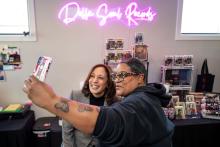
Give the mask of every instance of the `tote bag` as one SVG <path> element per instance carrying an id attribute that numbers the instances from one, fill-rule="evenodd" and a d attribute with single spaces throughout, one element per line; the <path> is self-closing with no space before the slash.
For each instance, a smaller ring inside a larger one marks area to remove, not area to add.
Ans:
<path id="1" fill-rule="evenodd" d="M 199 92 L 212 92 L 214 81 L 215 75 L 214 75 L 210 73 L 209 72 L 208 68 L 207 59 L 205 59 L 202 66 L 201 73 L 202 74 L 197 75 L 197 77 L 196 90 L 194 91 Z"/>

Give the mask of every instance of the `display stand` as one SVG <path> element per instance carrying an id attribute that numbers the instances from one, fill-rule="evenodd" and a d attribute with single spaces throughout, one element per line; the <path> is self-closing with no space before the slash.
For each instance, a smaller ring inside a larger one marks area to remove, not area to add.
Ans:
<path id="1" fill-rule="evenodd" d="M 104 60 L 104 64 L 105 64 L 111 67 L 113 71 L 114 71 L 116 67 L 119 63 L 124 62 L 132 58 L 136 58 L 138 59 L 145 65 L 147 72 L 145 75 L 146 77 L 146 81 L 148 81 L 148 70 L 149 65 L 148 58 L 148 46 L 144 44 L 143 43 L 143 36 L 140 36 L 141 34 L 138 34 L 139 36 L 137 36 L 138 38 L 135 42 L 135 43 L 132 49 L 125 49 L 124 46 L 124 40 L 122 39 L 108 39 L 106 43 L 105 55 Z"/>
<path id="2" fill-rule="evenodd" d="M 201 101 L 201 113 L 203 118 L 215 119 L 219 119 L 220 121 L 220 96 L 219 94 L 211 93 L 206 93 L 202 100 Z"/>
<path id="3" fill-rule="evenodd" d="M 193 65 L 187 66 L 168 66 L 162 65 L 161 68 L 161 82 L 164 84 L 168 84 L 169 86 L 169 91 L 172 95 L 176 95 L 180 96 L 180 98 L 184 99 L 185 96 L 187 94 L 191 91 L 192 87 L 193 75 L 194 66 Z M 186 100 L 182 100 L 184 101 Z"/>

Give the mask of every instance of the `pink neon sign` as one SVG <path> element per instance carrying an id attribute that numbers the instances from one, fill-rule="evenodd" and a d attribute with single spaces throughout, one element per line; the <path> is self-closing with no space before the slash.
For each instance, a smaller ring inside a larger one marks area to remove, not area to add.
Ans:
<path id="1" fill-rule="evenodd" d="M 59 12 L 58 17 L 63 23 L 68 24 L 74 22 L 77 18 L 81 18 L 83 20 L 89 20 L 89 18 L 97 18 L 99 21 L 99 25 L 102 26 L 106 24 L 109 19 L 115 19 L 119 20 L 126 19 L 127 21 L 128 26 L 139 25 L 139 21 L 146 21 L 150 22 L 153 21 L 153 20 L 156 15 L 156 13 L 152 11 L 151 7 L 146 8 L 148 9 L 142 10 L 138 10 L 138 4 L 135 2 L 133 2 L 127 5 L 127 6 L 124 10 L 119 7 L 115 9 L 109 9 L 107 4 L 105 3 L 99 5 L 97 9 L 92 11 L 91 9 L 84 7 L 80 7 L 79 3 L 73 2 L 71 2 L 66 4 L 61 8 Z"/>

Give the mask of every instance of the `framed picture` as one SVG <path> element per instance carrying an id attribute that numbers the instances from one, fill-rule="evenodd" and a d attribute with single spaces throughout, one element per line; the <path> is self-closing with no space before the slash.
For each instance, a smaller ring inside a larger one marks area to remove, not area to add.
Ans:
<path id="1" fill-rule="evenodd" d="M 135 36 L 135 44 L 143 44 L 143 33 L 136 33 Z"/>
<path id="2" fill-rule="evenodd" d="M 186 115 L 196 115 L 197 114 L 196 103 L 194 102 L 186 102 Z"/>
<path id="3" fill-rule="evenodd" d="M 185 102 L 176 102 L 176 106 L 183 106 L 184 114 L 186 114 L 186 109 Z"/>
<path id="4" fill-rule="evenodd" d="M 142 60 L 148 60 L 148 52 L 147 47 L 149 46 L 145 45 L 135 45 L 134 50 L 134 57 L 139 59 Z"/>
<path id="5" fill-rule="evenodd" d="M 194 99 L 194 95 L 186 95 L 185 98 L 186 102 L 194 102 L 195 100 Z"/>
<path id="6" fill-rule="evenodd" d="M 174 109 L 175 107 L 175 111 L 176 119 L 185 119 L 185 114 L 184 107 L 182 106 L 175 106 Z"/>
<path id="7" fill-rule="evenodd" d="M 20 69 L 21 67 L 21 62 L 20 49 L 18 47 L 14 47 L 5 45 L 6 46 L 0 47 L 0 64 L 4 65 L 3 66 L 4 71 L 5 70 L 9 70 Z"/>
<path id="8" fill-rule="evenodd" d="M 179 102 L 179 96 L 172 96 L 171 101 L 172 105 L 175 106 L 176 106 L 176 103 Z"/>
<path id="9" fill-rule="evenodd" d="M 166 116 L 167 117 L 172 120 L 175 118 L 175 109 L 172 107 L 168 108 L 162 107 L 163 110 Z"/>

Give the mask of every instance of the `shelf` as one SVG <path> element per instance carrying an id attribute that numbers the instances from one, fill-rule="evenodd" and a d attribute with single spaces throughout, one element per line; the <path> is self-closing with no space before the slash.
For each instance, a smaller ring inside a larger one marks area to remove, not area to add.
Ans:
<path id="1" fill-rule="evenodd" d="M 169 70 L 178 69 L 188 69 L 193 70 L 194 68 L 194 66 L 193 65 L 185 66 L 167 66 L 163 65 L 161 66 L 164 70 L 168 70 L 171 69 Z"/>
<path id="2" fill-rule="evenodd" d="M 169 90 L 191 90 L 192 87 L 190 86 L 181 86 L 177 85 L 179 86 L 171 86 L 170 85 Z"/>

